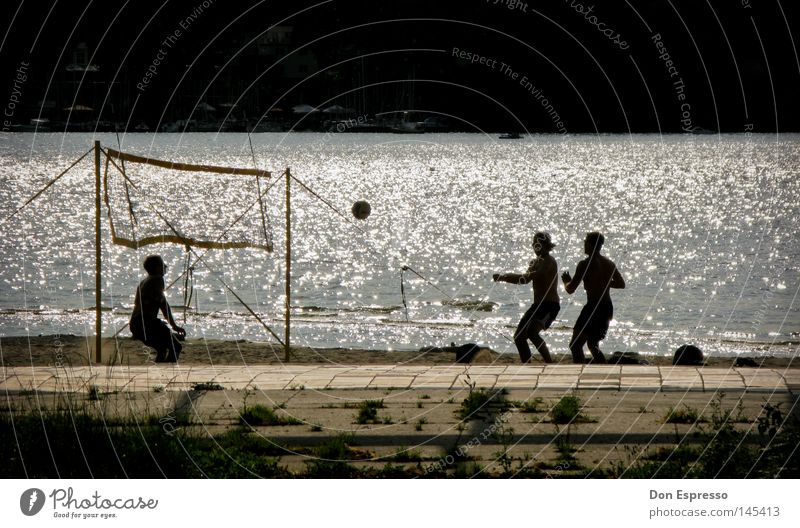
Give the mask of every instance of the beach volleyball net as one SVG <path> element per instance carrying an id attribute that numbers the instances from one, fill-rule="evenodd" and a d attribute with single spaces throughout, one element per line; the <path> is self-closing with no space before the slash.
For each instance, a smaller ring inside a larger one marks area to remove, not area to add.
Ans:
<path id="1" fill-rule="evenodd" d="M 178 244 L 186 247 L 205 249 L 227 249 L 252 248 L 271 252 L 273 248 L 273 233 L 265 200 L 266 194 L 273 182 L 272 174 L 266 170 L 203 165 L 156 159 L 105 148 L 102 175 L 103 198 L 107 210 L 111 239 L 114 244 L 136 249 L 155 244 Z"/>

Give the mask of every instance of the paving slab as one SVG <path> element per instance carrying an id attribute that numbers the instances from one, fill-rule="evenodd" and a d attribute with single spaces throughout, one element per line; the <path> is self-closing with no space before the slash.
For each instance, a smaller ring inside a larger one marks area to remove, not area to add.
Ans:
<path id="1" fill-rule="evenodd" d="M 577 375 L 584 369 L 585 365 L 567 364 L 568 365 L 554 364 L 549 364 L 543 367 L 543 374 L 551 374 L 564 375 L 573 374 Z"/>
<path id="2" fill-rule="evenodd" d="M 662 379 L 664 382 L 673 381 L 693 381 L 697 380 L 699 381 L 702 379 L 700 374 L 696 372 L 692 373 L 693 372 L 671 372 L 669 373 L 662 373 Z"/>
<path id="3" fill-rule="evenodd" d="M 638 377 L 640 376 L 620 376 L 620 390 L 633 389 L 642 389 L 659 390 L 661 386 L 661 381 L 660 377 L 646 376 Z"/>
<path id="4" fill-rule="evenodd" d="M 727 390 L 742 391 L 746 389 L 745 381 L 741 376 L 736 373 L 724 374 L 706 374 L 705 372 L 701 372 L 705 392 L 706 391 L 722 391 Z"/>
<path id="5" fill-rule="evenodd" d="M 578 382 L 578 375 L 568 375 L 544 374 L 539 376 L 537 388 L 542 389 L 570 389 L 577 388 Z"/>
<path id="6" fill-rule="evenodd" d="M 475 366 L 470 366 L 467 372 L 471 375 L 495 375 L 503 373 L 507 370 L 507 366 L 503 365 L 499 366 L 491 366 L 477 365 Z"/>
<path id="7" fill-rule="evenodd" d="M 658 368 L 660 373 L 662 377 L 666 377 L 674 375 L 678 376 L 699 375 L 699 371 L 696 367 L 678 366 L 662 366 Z"/>
<path id="8" fill-rule="evenodd" d="M 528 388 L 533 389 L 537 387 L 539 377 L 534 375 L 525 375 L 521 374 L 517 375 L 512 375 L 502 374 L 498 376 L 495 388 L 506 388 L 510 389 L 523 388 Z"/>
<path id="9" fill-rule="evenodd" d="M 370 376 L 337 376 L 328 383 L 325 388 L 363 388 L 367 387 L 374 377 L 374 375 Z"/>
<path id="10" fill-rule="evenodd" d="M 460 375 L 455 378 L 451 386 L 453 388 L 469 388 L 473 383 L 475 388 L 480 388 L 489 389 L 493 388 L 497 380 L 497 375 L 483 375 L 470 372 L 469 376 L 465 375 Z"/>
<path id="11" fill-rule="evenodd" d="M 448 381 L 436 381 L 432 378 L 415 378 L 411 384 L 411 388 L 418 389 L 450 389 L 452 386 L 452 380 Z"/>
<path id="12" fill-rule="evenodd" d="M 577 388 L 581 390 L 620 390 L 620 384 L 619 379 L 611 379 L 607 380 L 597 379 L 592 379 L 584 380 L 582 377 L 578 382 Z"/>
<path id="13" fill-rule="evenodd" d="M 624 375 L 650 376 L 654 376 L 661 377 L 660 369 L 658 366 L 650 365 L 621 365 L 621 374 Z"/>
<path id="14" fill-rule="evenodd" d="M 439 387 L 448 388 L 452 385 L 459 374 L 455 372 L 447 372 L 430 371 L 423 373 L 416 376 L 412 384 L 414 387 L 418 386 Z"/>
<path id="15" fill-rule="evenodd" d="M 609 375 L 613 374 L 620 375 L 622 368 L 620 365 L 585 365 L 581 372 L 581 377 L 589 375 Z"/>
<path id="16" fill-rule="evenodd" d="M 389 371 L 390 372 L 395 375 L 410 375 L 414 376 L 426 373 L 432 368 L 429 366 L 396 366 Z"/>
<path id="17" fill-rule="evenodd" d="M 373 378 L 367 387 L 374 388 L 409 388 L 414 380 L 414 376 L 391 376 L 384 374 L 379 374 Z"/>
<path id="18" fill-rule="evenodd" d="M 528 375 L 541 374 L 545 370 L 545 366 L 518 365 L 508 365 L 503 373 L 503 374 L 510 375 Z"/>

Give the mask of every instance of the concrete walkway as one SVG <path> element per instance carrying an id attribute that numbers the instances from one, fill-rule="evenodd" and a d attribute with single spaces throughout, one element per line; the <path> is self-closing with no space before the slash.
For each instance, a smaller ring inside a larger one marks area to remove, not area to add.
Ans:
<path id="1" fill-rule="evenodd" d="M 779 392 L 797 394 L 800 390 L 800 369 L 689 367 L 618 365 L 564 365 L 542 366 L 515 365 L 483 366 L 323 365 L 288 365 L 198 366 L 71 367 L 8 367 L 1 371 L 0 391 L 43 391 L 86 392 L 93 386 L 104 391 L 119 391 L 188 390 L 200 384 L 215 384 L 225 389 L 291 390 L 306 389 L 324 390 L 337 389 L 458 389 L 469 388 L 541 390 L 593 390 L 667 392 Z"/>

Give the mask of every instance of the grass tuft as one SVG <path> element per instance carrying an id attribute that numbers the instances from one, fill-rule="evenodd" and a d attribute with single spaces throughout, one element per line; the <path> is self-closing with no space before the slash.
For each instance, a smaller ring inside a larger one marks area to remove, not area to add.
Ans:
<path id="1" fill-rule="evenodd" d="M 706 419 L 701 416 L 697 410 L 685 405 L 683 409 L 670 408 L 665 415 L 663 419 L 665 424 L 690 424 L 706 422 Z"/>
<path id="2" fill-rule="evenodd" d="M 487 407 L 494 401 L 501 404 L 505 403 L 504 400 L 505 390 L 495 391 L 484 389 L 478 389 L 470 392 L 467 397 L 463 400 L 457 413 L 462 420 L 468 420 L 473 418 L 482 411 L 489 409 Z"/>
<path id="3" fill-rule="evenodd" d="M 356 421 L 358 424 L 379 423 L 377 415 L 378 414 L 377 410 L 384 407 L 383 400 L 364 400 L 359 406 L 359 411 L 356 417 Z"/>
<path id="4" fill-rule="evenodd" d="M 274 410 L 266 406 L 259 404 L 251 406 L 246 406 L 242 411 L 239 420 L 240 425 L 248 425 L 252 427 L 257 426 L 274 426 L 297 425 L 301 425 L 302 422 L 293 417 L 281 414 L 277 414 Z"/>
<path id="5" fill-rule="evenodd" d="M 568 395 L 562 397 L 553 407 L 549 412 L 550 417 L 553 423 L 558 424 L 568 424 L 594 421 L 581 413 L 582 408 L 582 404 L 579 398 L 574 395 Z"/>

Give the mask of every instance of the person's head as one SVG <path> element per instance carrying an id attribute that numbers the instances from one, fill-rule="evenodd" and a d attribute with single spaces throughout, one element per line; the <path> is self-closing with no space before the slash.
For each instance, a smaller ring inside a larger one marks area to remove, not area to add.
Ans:
<path id="1" fill-rule="evenodd" d="M 161 256 L 159 255 L 149 255 L 144 259 L 143 266 L 149 275 L 158 276 L 163 276 L 166 271 L 166 266 Z"/>
<path id="2" fill-rule="evenodd" d="M 604 237 L 601 233 L 597 232 L 591 232 L 586 234 L 586 238 L 584 244 L 584 250 L 587 255 L 592 255 L 596 253 L 599 253 L 604 243 Z"/>
<path id="3" fill-rule="evenodd" d="M 536 232 L 533 237 L 533 241 L 532 244 L 534 251 L 537 256 L 548 254 L 555 246 L 552 242 L 549 234 L 545 232 Z"/>

